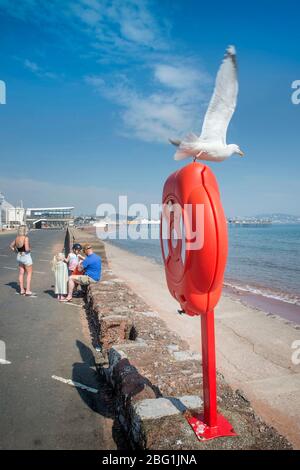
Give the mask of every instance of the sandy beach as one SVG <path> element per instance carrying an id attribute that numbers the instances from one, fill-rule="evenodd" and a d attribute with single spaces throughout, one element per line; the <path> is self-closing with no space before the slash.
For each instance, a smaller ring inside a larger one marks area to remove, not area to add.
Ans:
<path id="1" fill-rule="evenodd" d="M 300 327 L 281 317 L 263 311 L 241 302 L 237 296 L 231 295 L 227 292 L 223 296 L 216 310 L 216 333 L 217 365 L 218 369 L 232 387 L 243 391 L 258 414 L 267 422 L 288 438 L 295 448 L 300 449 L 300 365 L 293 364 L 292 357 L 294 350 L 292 346 L 293 342 L 300 339 Z M 150 308 L 155 310 L 173 331 L 188 342 L 191 350 L 200 353 L 200 318 L 184 316 L 177 314 L 178 304 L 170 295 L 166 285 L 163 267 L 144 257 L 138 256 L 105 242 L 108 260 L 111 268 L 116 276 L 126 281 L 131 288 L 143 298 Z"/>

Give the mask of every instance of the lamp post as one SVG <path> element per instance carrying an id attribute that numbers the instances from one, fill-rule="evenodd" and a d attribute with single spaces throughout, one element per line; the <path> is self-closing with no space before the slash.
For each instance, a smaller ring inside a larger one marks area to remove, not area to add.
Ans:
<path id="1" fill-rule="evenodd" d="M 2 231 L 2 205 L 5 199 L 3 193 L 0 193 L 0 231 Z"/>

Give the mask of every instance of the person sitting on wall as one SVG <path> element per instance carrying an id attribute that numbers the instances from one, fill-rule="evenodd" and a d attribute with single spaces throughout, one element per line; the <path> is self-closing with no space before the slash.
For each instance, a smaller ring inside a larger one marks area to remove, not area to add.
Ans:
<path id="1" fill-rule="evenodd" d="M 98 282 L 101 277 L 101 265 L 102 267 L 101 257 L 95 254 L 91 245 L 87 244 L 83 246 L 83 251 L 86 256 L 84 260 L 80 262 L 77 269 L 83 273 L 81 274 L 77 275 L 70 275 L 68 283 L 68 294 L 64 301 L 68 302 L 72 301 L 73 292 L 75 285 L 87 286 L 92 283 Z"/>

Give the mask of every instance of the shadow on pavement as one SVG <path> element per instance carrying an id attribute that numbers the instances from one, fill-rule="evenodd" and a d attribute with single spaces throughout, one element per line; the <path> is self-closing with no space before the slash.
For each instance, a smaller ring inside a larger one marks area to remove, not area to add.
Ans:
<path id="1" fill-rule="evenodd" d="M 53 298 L 57 298 L 56 297 L 54 290 L 46 289 L 48 290 L 44 290 L 44 293 L 47 294 Z"/>
<path id="2" fill-rule="evenodd" d="M 11 282 L 10 282 L 6 284 L 5 285 L 10 287 L 16 291 L 16 292 L 20 292 L 20 288 L 18 283 L 14 281 L 13 281 Z"/>
<path id="3" fill-rule="evenodd" d="M 78 348 L 83 362 L 74 363 L 72 367 L 72 380 L 98 390 L 98 393 L 93 393 L 82 389 L 76 386 L 76 389 L 81 398 L 90 409 L 102 416 L 113 420 L 112 433 L 113 440 L 116 444 L 118 449 L 128 450 L 129 446 L 123 434 L 119 423 L 116 417 L 113 392 L 106 382 L 104 378 L 100 377 L 96 369 L 95 358 L 91 349 L 80 341 L 76 340 L 76 345 Z"/>

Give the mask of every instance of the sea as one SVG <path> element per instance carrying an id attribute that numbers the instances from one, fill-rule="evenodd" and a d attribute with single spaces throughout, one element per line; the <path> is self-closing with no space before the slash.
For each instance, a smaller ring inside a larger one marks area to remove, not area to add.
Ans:
<path id="1" fill-rule="evenodd" d="M 300 307 L 300 224 L 289 225 L 273 224 L 266 226 L 245 227 L 241 226 L 229 226 L 229 253 L 224 283 L 225 287 L 232 289 L 241 293 L 251 293 L 269 299 L 277 300 Z M 143 226 L 140 234 L 145 238 L 130 239 L 132 238 L 109 240 L 109 242 L 121 248 L 137 255 L 149 258 L 159 264 L 163 263 L 159 238 L 159 226 Z M 152 237 L 146 237 L 146 232 L 152 231 Z"/>

